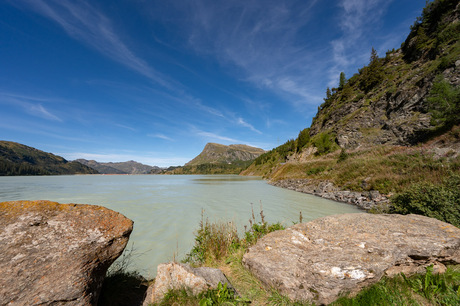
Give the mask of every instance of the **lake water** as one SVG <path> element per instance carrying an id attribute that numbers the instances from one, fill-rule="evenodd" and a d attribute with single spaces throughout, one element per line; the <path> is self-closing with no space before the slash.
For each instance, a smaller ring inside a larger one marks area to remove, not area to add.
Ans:
<path id="1" fill-rule="evenodd" d="M 65 203 L 94 204 L 107 207 L 123 214 L 134 221 L 134 229 L 127 248 L 132 246 L 136 254 L 131 265 L 147 277 L 153 277 L 156 273 L 156 265 L 174 259 L 182 259 L 194 244 L 194 233 L 200 222 L 202 209 L 210 221 L 232 221 L 237 224 L 239 233 L 244 232 L 244 225 L 249 225 L 252 205 L 258 221 L 261 204 L 267 221 L 272 222 L 281 222 L 288 226 L 299 219 L 299 212 L 302 212 L 304 222 L 328 215 L 344 213 L 362 212 L 354 206 L 328 200 L 314 196 L 283 189 L 269 185 L 261 178 L 230 175 L 196 176 L 134 175 L 78 175 L 68 176 L 0 177 L 0 202 L 15 200 L 49 200 Z"/>

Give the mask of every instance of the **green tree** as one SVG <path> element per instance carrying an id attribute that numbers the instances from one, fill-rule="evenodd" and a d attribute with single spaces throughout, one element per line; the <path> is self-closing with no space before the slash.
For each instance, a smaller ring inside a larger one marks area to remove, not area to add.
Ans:
<path id="1" fill-rule="evenodd" d="M 342 89 L 343 89 L 344 85 L 345 87 L 346 80 L 345 73 L 343 72 L 341 72 L 339 78 L 339 87 L 337 88 Z"/>
<path id="2" fill-rule="evenodd" d="M 300 131 L 297 140 L 297 151 L 300 152 L 302 148 L 306 146 L 310 141 L 310 128 L 307 128 Z"/>
<path id="3" fill-rule="evenodd" d="M 378 60 L 379 59 L 377 51 L 372 47 L 371 53 L 369 66 L 371 66 L 375 64 Z"/>
<path id="4" fill-rule="evenodd" d="M 361 74 L 364 75 L 360 84 L 361 89 L 368 92 L 383 81 L 385 78 L 385 74 L 383 68 L 382 62 L 379 58 L 376 50 L 372 47 L 369 65 L 361 70 Z"/>
<path id="5" fill-rule="evenodd" d="M 336 138 L 335 134 L 330 134 L 326 132 L 324 132 L 316 135 L 312 138 L 312 142 L 313 144 L 317 149 L 317 150 L 316 154 L 319 155 L 326 154 L 334 151 L 340 147 L 335 143 Z"/>
<path id="6" fill-rule="evenodd" d="M 454 87 L 441 76 L 438 76 L 433 84 L 427 99 L 429 110 L 432 116 L 431 120 L 431 124 L 438 128 L 449 127 L 460 122 L 460 87 Z"/>

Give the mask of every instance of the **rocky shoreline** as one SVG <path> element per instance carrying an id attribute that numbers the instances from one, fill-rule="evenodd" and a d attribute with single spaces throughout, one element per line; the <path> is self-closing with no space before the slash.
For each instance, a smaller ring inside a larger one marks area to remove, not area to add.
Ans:
<path id="1" fill-rule="evenodd" d="M 388 195 L 384 195 L 377 191 L 376 190 L 360 192 L 341 190 L 331 182 L 327 181 L 317 181 L 309 179 L 284 179 L 286 180 L 272 181 L 267 182 L 271 185 L 308 194 L 310 194 L 336 201 L 355 205 L 362 209 L 367 211 L 378 206 L 380 207 L 388 205 L 390 201 Z"/>

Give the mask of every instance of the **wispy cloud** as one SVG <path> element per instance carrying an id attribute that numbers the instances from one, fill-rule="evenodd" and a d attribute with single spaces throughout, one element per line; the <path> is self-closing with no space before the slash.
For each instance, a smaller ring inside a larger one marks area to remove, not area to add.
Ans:
<path id="1" fill-rule="evenodd" d="M 342 35 L 337 39 L 331 42 L 332 49 L 333 65 L 329 70 L 329 87 L 337 86 L 340 72 L 347 70 L 350 66 L 362 61 L 370 56 L 370 48 L 363 53 L 363 46 L 369 44 L 369 40 L 366 36 L 367 32 L 375 31 L 381 19 L 389 5 L 394 0 L 341 0 L 338 6 L 342 9 L 339 25 L 342 31 Z"/>
<path id="2" fill-rule="evenodd" d="M 197 131 L 196 134 L 199 136 L 206 138 L 206 139 L 223 141 L 233 143 L 239 143 L 241 142 L 237 140 L 232 138 L 220 135 L 210 132 L 201 131 Z"/>
<path id="3" fill-rule="evenodd" d="M 63 120 L 51 113 L 40 104 L 30 104 L 28 105 L 24 105 L 26 109 L 26 111 L 32 115 L 46 119 L 51 120 L 62 122 Z"/>
<path id="4" fill-rule="evenodd" d="M 262 132 L 258 130 L 252 125 L 244 120 L 244 119 L 240 117 L 240 118 L 237 119 L 237 124 L 242 126 L 248 128 L 254 132 L 259 133 L 257 134 L 262 134 Z"/>
<path id="5" fill-rule="evenodd" d="M 136 129 L 129 126 L 124 125 L 120 124 L 116 123 L 118 124 L 115 124 L 115 126 L 125 129 L 132 131 L 135 131 L 133 132 L 137 131 Z"/>
<path id="6" fill-rule="evenodd" d="M 155 133 L 157 134 L 148 134 L 147 136 L 155 138 L 157 138 L 169 141 L 174 141 L 174 139 L 172 139 L 172 138 L 160 133 Z"/>
<path id="7" fill-rule="evenodd" d="M 0 104 L 7 104 L 12 105 L 16 107 L 20 107 L 24 111 L 30 115 L 44 119 L 59 122 L 64 122 L 61 118 L 54 114 L 48 109 L 41 104 L 54 100 L 41 97 L 37 97 L 6 92 L 0 90 Z"/>
<path id="8" fill-rule="evenodd" d="M 117 34 L 110 19 L 98 11 L 97 8 L 84 1 L 54 0 L 20 0 L 14 4 L 22 3 L 24 8 L 31 9 L 46 17 L 60 25 L 66 32 L 71 37 L 86 44 L 95 49 L 102 54 L 123 65 L 143 75 L 156 83 L 168 88 L 170 88 L 171 84 L 167 77 L 154 69 L 144 60 L 135 54 L 121 38 Z"/>
<path id="9" fill-rule="evenodd" d="M 181 2 L 175 6 L 183 13 L 183 23 L 181 29 L 190 46 L 196 51 L 216 57 L 223 64 L 231 67 L 242 79 L 259 87 L 269 89 L 280 94 L 287 94 L 285 101 L 298 101 L 302 99 L 306 105 L 318 103 L 309 99 L 316 94 L 311 93 L 313 87 L 306 87 L 308 76 L 313 74 L 319 69 L 318 63 L 314 59 L 313 48 L 303 47 L 300 41 L 305 42 L 304 31 L 309 25 L 314 14 L 313 9 L 318 1 L 314 0 L 302 1 L 285 1 L 269 0 L 265 1 L 249 0 L 221 1 L 198 0 L 189 2 Z M 292 86 L 286 86 L 286 80 L 292 82 Z M 300 91 L 301 86 L 304 90 Z"/>

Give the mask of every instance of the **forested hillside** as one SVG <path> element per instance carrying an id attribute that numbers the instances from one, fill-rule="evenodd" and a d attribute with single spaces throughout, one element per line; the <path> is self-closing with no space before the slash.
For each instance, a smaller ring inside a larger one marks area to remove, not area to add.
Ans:
<path id="1" fill-rule="evenodd" d="M 74 161 L 70 162 L 59 156 L 49 153 L 27 146 L 18 143 L 6 141 L 0 141 L 0 175 L 4 176 L 17 175 L 49 175 L 72 174 L 95 174 L 99 172 L 86 166 Z"/>

